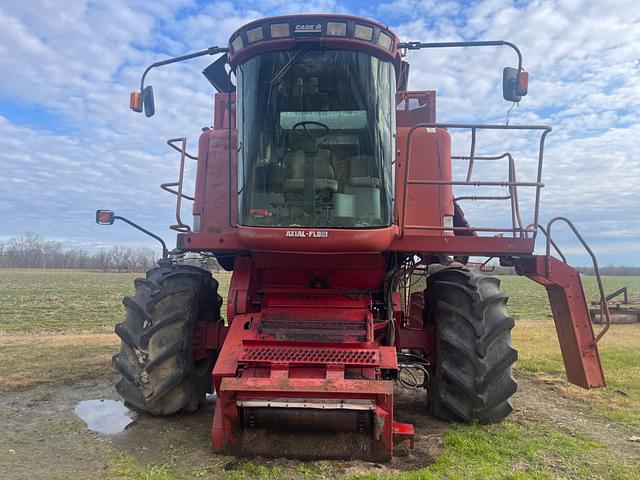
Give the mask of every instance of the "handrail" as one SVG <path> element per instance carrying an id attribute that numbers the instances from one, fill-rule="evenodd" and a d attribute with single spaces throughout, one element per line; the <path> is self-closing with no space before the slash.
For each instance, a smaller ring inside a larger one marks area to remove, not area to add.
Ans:
<path id="1" fill-rule="evenodd" d="M 190 154 L 186 151 L 186 147 L 187 141 L 186 137 L 180 137 L 167 140 L 167 144 L 172 148 L 180 153 L 180 162 L 179 177 L 177 182 L 170 182 L 161 184 L 160 187 L 164 190 L 169 192 L 177 196 L 176 205 L 176 224 L 169 226 L 170 229 L 183 233 L 190 233 L 192 228 L 181 220 L 181 203 L 183 198 L 193 201 L 195 197 L 183 194 L 183 182 L 184 176 L 185 158 L 196 160 L 199 158 Z M 177 190 L 176 190 L 171 187 L 177 187 Z M 180 142 L 180 146 L 175 145 Z"/>
<path id="2" fill-rule="evenodd" d="M 401 220 L 400 238 L 404 237 L 405 229 L 409 228 L 433 230 L 446 230 L 440 226 L 429 226 L 407 225 L 408 186 L 413 184 L 426 185 L 475 186 L 496 186 L 509 187 L 510 190 L 517 187 L 536 187 L 533 224 L 538 225 L 541 187 L 545 186 L 542 182 L 542 168 L 544 152 L 544 144 L 547 134 L 552 131 L 551 127 L 543 125 L 495 125 L 473 124 L 437 123 L 420 123 L 413 126 L 407 134 L 407 152 L 404 167 L 405 172 L 403 181 L 404 185 L 402 210 L 399 216 Z M 476 143 L 476 130 L 541 130 L 539 143 L 536 182 L 517 182 L 513 171 L 508 182 L 490 182 L 470 181 L 473 165 L 470 164 L 466 181 L 414 180 L 409 178 L 413 137 L 418 128 L 428 128 L 435 129 L 439 128 L 464 129 L 471 130 L 472 138 L 471 152 L 469 157 L 470 163 L 479 158 L 475 155 Z M 534 242 L 538 230 L 523 229 L 521 220 L 518 228 L 505 229 L 515 235 L 518 232 L 522 237 L 531 231 Z M 477 229 L 462 227 L 468 231 L 484 231 L 503 232 L 506 230 L 499 228 L 492 229 L 488 228 Z M 452 228 L 446 228 L 449 232 Z"/>
<path id="3" fill-rule="evenodd" d="M 605 292 L 602 283 L 596 256 L 571 221 L 565 217 L 559 216 L 551 219 L 547 225 L 547 233 L 545 265 L 546 275 L 549 275 L 550 254 L 551 242 L 551 227 L 555 222 L 560 221 L 566 223 L 583 246 L 591 258 L 599 290 L 600 296 L 601 312 L 604 312 L 606 319 L 605 325 L 593 341 L 594 345 L 598 343 L 610 328 L 611 324 L 611 319 Z"/>
<path id="4" fill-rule="evenodd" d="M 511 200 L 511 207 L 513 234 L 514 238 L 516 234 L 516 228 L 522 229 L 523 228 L 519 205 L 517 189 L 517 184 L 515 162 L 513 157 L 510 152 L 506 152 L 501 155 L 485 156 L 474 156 L 474 149 L 475 135 L 472 135 L 472 156 L 451 156 L 452 160 L 465 160 L 469 161 L 467 173 L 467 181 L 471 180 L 473 164 L 474 160 L 486 161 L 499 160 L 504 158 L 508 158 L 509 172 L 509 182 L 514 182 L 509 187 L 509 196 L 464 196 L 454 197 L 454 202 L 461 200 L 469 200 L 473 201 L 482 200 Z M 520 236 L 523 237 L 523 232 L 520 232 Z"/>
<path id="5" fill-rule="evenodd" d="M 197 160 L 199 158 L 186 152 L 186 144 L 187 140 L 186 137 L 180 137 L 167 140 L 167 144 L 172 148 L 180 153 L 193 160 Z M 182 147 L 177 147 L 174 143 L 177 142 L 182 142 Z"/>
<path id="6" fill-rule="evenodd" d="M 550 242 L 552 246 L 553 246 L 555 250 L 561 258 L 563 262 L 563 263 L 567 264 L 568 263 L 563 253 L 557 245 L 552 239 L 548 237 L 546 229 L 540 225 L 535 225 L 531 224 L 526 227 L 529 228 L 534 228 L 534 227 L 540 230 Z"/>

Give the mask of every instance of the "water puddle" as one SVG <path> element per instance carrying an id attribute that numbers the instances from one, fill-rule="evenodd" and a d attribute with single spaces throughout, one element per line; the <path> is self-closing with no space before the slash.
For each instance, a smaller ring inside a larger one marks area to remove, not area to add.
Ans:
<path id="1" fill-rule="evenodd" d="M 75 409 L 75 414 L 85 422 L 89 430 L 104 434 L 116 434 L 125 430 L 125 428 L 135 420 L 135 413 L 131 411 L 120 401 L 101 399 L 99 400 L 88 400 L 79 402 Z"/>

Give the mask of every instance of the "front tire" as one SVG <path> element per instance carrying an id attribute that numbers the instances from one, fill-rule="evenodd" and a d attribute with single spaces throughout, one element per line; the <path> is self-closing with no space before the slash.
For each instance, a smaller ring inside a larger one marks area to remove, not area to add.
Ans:
<path id="1" fill-rule="evenodd" d="M 134 280 L 135 296 L 123 298 L 126 314 L 125 321 L 116 325 L 115 331 L 121 340 L 121 351 L 113 357 L 113 364 L 122 376 L 115 387 L 127 404 L 137 410 L 156 415 L 170 415 L 181 410 L 195 411 L 204 400 L 207 393 L 212 391 L 211 372 L 218 352 L 211 352 L 208 358 L 196 361 L 193 357 L 193 343 L 195 323 L 220 321 L 220 309 L 223 299 L 217 294 L 218 284 L 208 271 L 193 266 L 179 265 L 156 267 L 147 272 L 146 277 Z"/>
<path id="2" fill-rule="evenodd" d="M 501 421 L 512 412 L 511 397 L 518 387 L 512 375 L 512 364 L 517 360 L 517 353 L 511 343 L 511 330 L 515 322 L 506 313 L 507 296 L 499 292 L 500 281 L 496 278 L 480 275 L 463 268 L 448 268 L 433 274 L 428 278 L 425 299 L 427 321 L 435 324 L 437 333 L 436 360 L 432 366 L 428 397 L 429 412 L 433 415 L 444 420 L 475 421 L 485 424 Z"/>

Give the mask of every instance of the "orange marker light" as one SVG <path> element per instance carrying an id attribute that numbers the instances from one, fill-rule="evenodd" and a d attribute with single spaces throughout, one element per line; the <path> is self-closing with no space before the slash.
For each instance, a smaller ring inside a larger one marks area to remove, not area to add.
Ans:
<path id="1" fill-rule="evenodd" d="M 520 71 L 517 77 L 516 94 L 520 96 L 525 96 L 528 91 L 528 82 L 529 76 L 528 72 Z"/>
<path id="2" fill-rule="evenodd" d="M 143 111 L 143 106 L 142 97 L 140 92 L 131 92 L 130 97 L 130 109 L 134 111 L 139 113 Z"/>

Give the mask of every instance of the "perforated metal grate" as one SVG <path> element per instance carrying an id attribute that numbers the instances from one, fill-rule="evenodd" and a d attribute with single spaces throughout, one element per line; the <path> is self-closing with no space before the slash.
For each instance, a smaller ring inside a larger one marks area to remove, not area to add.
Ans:
<path id="1" fill-rule="evenodd" d="M 245 347 L 245 353 L 241 361 L 249 363 L 286 363 L 309 364 L 337 364 L 357 366 L 375 366 L 379 364 L 379 356 L 377 350 L 369 349 L 349 349 L 282 347 Z"/>

